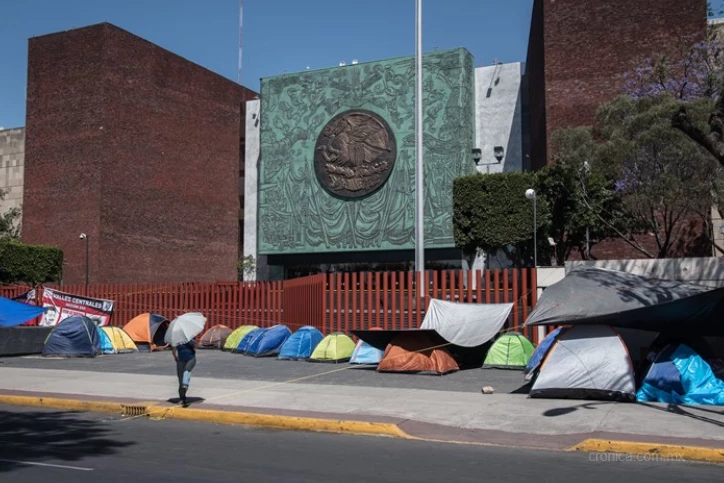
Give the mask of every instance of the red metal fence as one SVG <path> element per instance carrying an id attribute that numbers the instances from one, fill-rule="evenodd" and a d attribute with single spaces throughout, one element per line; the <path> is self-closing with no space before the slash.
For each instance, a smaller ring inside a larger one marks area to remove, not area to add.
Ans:
<path id="1" fill-rule="evenodd" d="M 210 325 L 223 324 L 233 328 L 247 324 L 267 326 L 285 322 L 293 331 L 304 325 L 314 326 L 326 333 L 376 327 L 387 329 L 416 328 L 420 326 L 431 298 L 470 303 L 512 303 L 514 307 L 506 328 L 519 330 L 536 302 L 536 272 L 533 268 L 477 271 L 428 271 L 421 277 L 415 272 L 381 272 L 322 274 L 284 281 L 262 282 L 91 285 L 65 285 L 57 288 L 65 292 L 116 301 L 112 325 L 123 325 L 139 313 L 154 312 L 172 318 L 185 312 L 196 311 L 205 313 Z M 0 296 L 15 297 L 30 287 L 11 286 L 0 288 Z M 524 328 L 522 332 L 537 343 L 537 332 Z M 36 295 L 42 296 L 42 286 Z"/>
<path id="2" fill-rule="evenodd" d="M 422 275 L 412 272 L 379 272 L 332 274 L 327 275 L 327 289 L 325 295 L 326 316 L 323 325 L 319 327 L 325 333 L 337 331 L 343 332 L 374 327 L 385 329 L 407 329 L 420 327 L 431 298 L 468 303 L 513 303 L 513 309 L 506 328 L 512 330 L 521 330 L 527 336 L 537 338 L 537 332 L 529 333 L 529 328 L 521 328 L 537 299 L 537 288 L 536 271 L 532 269 L 506 269 L 478 271 L 428 271 Z"/>

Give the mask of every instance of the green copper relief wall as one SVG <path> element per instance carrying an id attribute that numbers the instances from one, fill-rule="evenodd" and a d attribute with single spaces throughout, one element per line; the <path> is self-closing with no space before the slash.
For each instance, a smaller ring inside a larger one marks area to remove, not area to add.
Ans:
<path id="1" fill-rule="evenodd" d="M 414 249 L 414 169 L 415 165 L 414 104 L 415 73 L 414 58 L 410 57 L 284 75 L 261 80 L 261 151 L 259 169 L 258 250 L 260 254 L 279 254 L 406 249 Z M 424 77 L 425 246 L 429 248 L 454 247 L 452 224 L 452 182 L 455 177 L 473 172 L 471 155 L 474 137 L 473 60 L 464 48 L 424 55 Z M 377 114 L 386 121 L 394 135 L 397 151 L 395 164 L 385 185 L 365 198 L 349 200 L 333 196 L 318 182 L 314 167 L 315 146 L 320 132 L 333 117 L 350 109 L 363 109 Z"/>

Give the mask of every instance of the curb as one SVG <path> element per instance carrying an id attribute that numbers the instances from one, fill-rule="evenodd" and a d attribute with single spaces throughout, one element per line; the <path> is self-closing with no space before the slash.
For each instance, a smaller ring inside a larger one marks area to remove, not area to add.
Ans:
<path id="1" fill-rule="evenodd" d="M 587 439 L 567 450 L 595 453 L 614 453 L 626 455 L 639 455 L 650 456 L 652 461 L 658 459 L 685 460 L 712 463 L 724 463 L 724 448 L 714 448 L 678 445 L 646 443 L 626 441 L 611 441 L 599 439 Z"/>
<path id="2" fill-rule="evenodd" d="M 145 402 L 141 401 L 126 403 L 33 396 L 0 395 L 0 404 L 59 409 L 77 411 L 120 414 L 127 417 L 115 422 L 119 423 L 143 417 L 154 419 L 170 419 L 221 424 L 232 424 L 271 429 L 387 437 L 419 441 L 488 446 L 509 446 L 492 443 L 440 440 L 418 437 L 407 433 L 396 424 L 371 422 L 276 415 L 203 409 L 183 408 L 175 406 L 161 406 L 154 402 Z M 561 450 L 571 452 L 608 453 L 617 453 L 621 455 L 642 455 L 657 458 L 664 458 L 724 464 L 724 448 L 717 448 L 595 439 L 586 439 L 575 445 Z M 528 448 L 545 450 L 550 448 Z"/>
<path id="3" fill-rule="evenodd" d="M 20 396 L 0 395 L 0 404 L 60 409 L 78 411 L 120 414 L 128 417 L 117 422 L 144 417 L 150 417 L 154 419 L 171 419 L 222 424 L 235 424 L 272 429 L 374 436 L 382 436 L 406 439 L 416 439 L 406 433 L 395 424 L 358 421 L 311 418 L 213 410 L 181 408 L 172 406 L 158 406 L 153 403 L 142 402 L 127 404 L 113 402 L 89 401 L 48 397 Z"/>

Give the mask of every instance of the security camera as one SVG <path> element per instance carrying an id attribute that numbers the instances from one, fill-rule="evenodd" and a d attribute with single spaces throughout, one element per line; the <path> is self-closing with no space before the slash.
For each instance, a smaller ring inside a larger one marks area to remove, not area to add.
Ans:
<path id="1" fill-rule="evenodd" d="M 81 239 L 87 239 L 87 234 L 83 233 L 81 233 L 79 237 Z"/>

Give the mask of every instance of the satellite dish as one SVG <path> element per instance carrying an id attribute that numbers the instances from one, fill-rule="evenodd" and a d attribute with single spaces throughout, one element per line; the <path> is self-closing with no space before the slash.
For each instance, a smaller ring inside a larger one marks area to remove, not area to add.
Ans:
<path id="1" fill-rule="evenodd" d="M 345 66 L 346 64 L 346 62 L 345 61 L 341 61 L 339 64 L 339 66 Z"/>
<path id="2" fill-rule="evenodd" d="M 356 59 L 353 59 L 352 61 L 352 65 L 355 65 L 359 63 L 360 62 Z"/>

